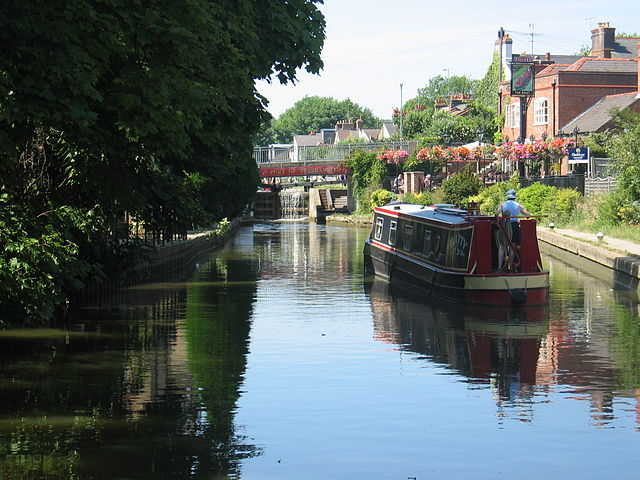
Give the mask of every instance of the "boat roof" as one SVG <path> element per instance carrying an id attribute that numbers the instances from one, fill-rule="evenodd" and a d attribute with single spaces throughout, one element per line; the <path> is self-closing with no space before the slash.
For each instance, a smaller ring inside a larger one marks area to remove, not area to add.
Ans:
<path id="1" fill-rule="evenodd" d="M 469 212 L 466 210 L 456 208 L 452 205 L 435 205 L 429 206 L 398 202 L 394 202 L 381 207 L 376 207 L 376 211 L 383 213 L 387 213 L 394 215 L 400 214 L 428 220 L 452 224 L 461 224 L 469 222 L 468 216 Z"/>

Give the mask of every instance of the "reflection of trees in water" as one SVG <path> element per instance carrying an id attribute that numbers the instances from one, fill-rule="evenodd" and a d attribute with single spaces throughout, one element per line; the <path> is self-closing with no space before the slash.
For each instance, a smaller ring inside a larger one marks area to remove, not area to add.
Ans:
<path id="1" fill-rule="evenodd" d="M 565 263 L 566 259 L 554 249 L 548 249 L 548 261 L 554 269 L 550 309 L 553 313 L 550 331 L 541 350 L 541 363 L 543 373 L 538 380 L 549 385 L 559 384 L 571 387 L 572 398 L 589 401 L 593 424 L 599 426 L 608 425 L 615 418 L 614 405 L 616 397 L 637 398 L 640 385 L 640 330 L 638 326 L 638 291 L 626 289 L 615 283 L 616 275 L 613 271 L 573 256 L 571 264 Z"/>
<path id="2" fill-rule="evenodd" d="M 234 431 L 233 414 L 244 369 L 256 272 L 245 263 L 219 260 L 205 263 L 192 284 L 155 284 L 110 297 L 103 308 L 84 308 L 70 317 L 68 326 L 55 330 L 11 331 L 0 335 L 0 452 L 0 479 L 29 478 L 65 479 L 74 478 L 224 478 L 237 472 L 239 459 L 257 454 L 257 449 Z"/>

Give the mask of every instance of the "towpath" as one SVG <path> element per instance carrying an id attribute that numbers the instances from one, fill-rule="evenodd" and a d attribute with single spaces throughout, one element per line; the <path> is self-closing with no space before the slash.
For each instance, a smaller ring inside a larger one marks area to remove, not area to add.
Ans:
<path id="1" fill-rule="evenodd" d="M 599 240 L 596 234 L 561 228 L 553 228 L 537 226 L 539 240 L 559 248 L 575 254 L 610 268 L 616 271 L 630 276 L 634 279 L 640 279 L 640 244 L 606 236 Z"/>

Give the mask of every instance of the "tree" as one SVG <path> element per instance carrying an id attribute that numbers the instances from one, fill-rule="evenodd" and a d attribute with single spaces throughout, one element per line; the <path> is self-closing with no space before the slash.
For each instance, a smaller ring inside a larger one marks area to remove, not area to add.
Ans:
<path id="1" fill-rule="evenodd" d="M 305 97 L 297 102 L 290 108 L 281 114 L 274 124 L 275 140 L 282 143 L 291 143 L 295 134 L 307 134 L 312 131 L 316 132 L 324 128 L 334 128 L 337 122 L 345 120 L 355 120 L 362 117 L 364 127 L 369 128 L 379 127 L 381 122 L 368 108 L 364 108 L 348 99 L 340 101 L 330 97 L 311 96 Z"/>
<path id="2" fill-rule="evenodd" d="M 615 223 L 640 224 L 640 114 L 629 110 L 615 112 L 614 117 L 616 125 L 617 135 L 613 136 L 608 144 L 609 156 L 615 159 L 616 176 L 619 181 L 615 191 L 601 204 L 599 212 L 603 223 Z"/>
<path id="3" fill-rule="evenodd" d="M 465 76 L 457 76 L 445 77 L 438 75 L 429 80 L 425 87 L 418 89 L 418 97 L 421 102 L 425 102 L 433 104 L 433 101 L 439 98 L 447 98 L 451 95 L 456 94 L 466 94 L 473 95 L 478 85 L 479 81 Z"/>
<path id="4" fill-rule="evenodd" d="M 3 212 L 21 210 L 20 228 L 9 232 L 10 240 L 30 245 L 29 238 L 38 239 L 55 231 L 58 243 L 91 265 L 112 265 L 109 255 L 118 254 L 117 221 L 126 211 L 165 235 L 239 214 L 252 199 L 258 184 L 257 167 L 251 156 L 254 134 L 266 117 L 265 100 L 255 91 L 254 79 L 275 79 L 284 83 L 293 81 L 299 67 L 316 74 L 322 66 L 320 54 L 324 38 L 325 20 L 315 4 L 322 0 L 217 0 L 184 0 L 146 4 L 135 2 L 75 0 L 61 4 L 8 1 L 0 3 L 0 179 L 0 192 L 8 205 Z M 39 273 L 48 275 L 33 262 L 32 274 Z M 10 263 L 14 257 L 5 251 L 2 258 Z M 55 288 L 70 289 L 73 280 Z"/>

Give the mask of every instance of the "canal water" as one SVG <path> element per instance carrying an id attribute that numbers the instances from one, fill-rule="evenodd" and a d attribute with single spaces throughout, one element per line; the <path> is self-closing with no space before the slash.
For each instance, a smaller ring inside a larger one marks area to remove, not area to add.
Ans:
<path id="1" fill-rule="evenodd" d="M 640 327 L 636 292 L 615 289 L 611 272 L 545 247 L 544 260 L 552 275 L 549 307 L 523 310 L 470 308 L 425 302 L 364 275 L 362 249 L 367 229 L 299 223 L 270 223 L 244 227 L 224 249 L 201 256 L 189 280 L 146 285 L 110 294 L 74 311 L 65 324 L 43 329 L 0 331 L 0 478 L 4 479 L 360 479 L 537 479 L 547 474 L 556 478 L 637 479 L 640 438 Z"/>

